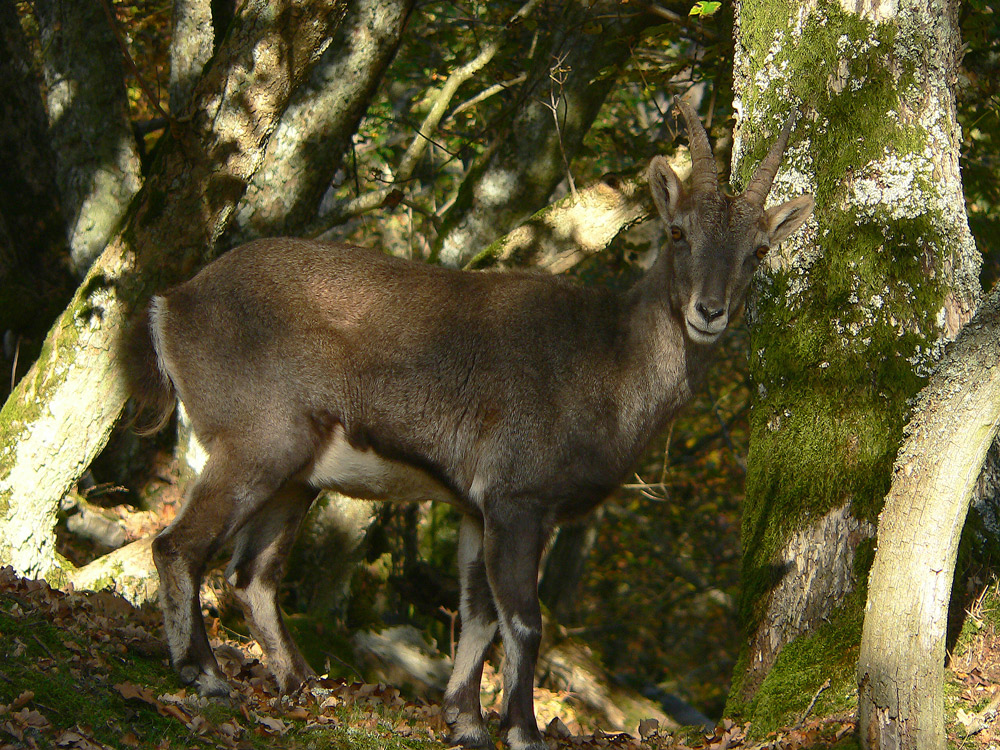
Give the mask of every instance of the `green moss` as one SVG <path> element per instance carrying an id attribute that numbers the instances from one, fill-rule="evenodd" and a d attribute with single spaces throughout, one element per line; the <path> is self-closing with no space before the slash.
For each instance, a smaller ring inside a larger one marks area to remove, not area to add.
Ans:
<path id="1" fill-rule="evenodd" d="M 750 370 L 762 389 L 751 418 L 751 442 L 743 532 L 746 550 L 744 616 L 754 623 L 753 603 L 760 600 L 770 581 L 760 573 L 806 516 L 816 517 L 849 501 L 854 515 L 875 524 L 890 482 L 890 475 L 907 415 L 908 401 L 925 383 L 911 361 L 934 342 L 938 332 L 934 317 L 942 302 L 944 286 L 924 273 L 924 247 L 941 244 L 927 217 L 905 220 L 880 216 L 864 221 L 852 212 L 819 212 L 821 255 L 810 271 L 809 292 L 797 300 L 791 286 L 800 280 L 788 273 L 777 275 L 771 287 L 764 291 L 752 337 Z M 882 300 L 881 306 L 871 304 L 874 297 Z"/>
<path id="2" fill-rule="evenodd" d="M 884 204 L 880 195 L 868 203 L 849 193 L 847 175 L 863 176 L 870 164 L 891 153 L 902 165 L 921 158 L 927 135 L 920 127 L 900 125 L 900 118 L 886 115 L 914 97 L 919 41 L 905 37 L 913 32 L 890 23 L 875 24 L 826 0 L 802 20 L 796 4 L 768 0 L 742 6 L 741 29 L 749 60 L 748 80 L 769 79 L 772 85 L 746 85 L 741 95 L 748 112 L 771 113 L 776 126 L 745 134 L 753 139 L 733 178 L 745 184 L 770 145 L 791 100 L 804 105 L 786 162 L 809 177 L 817 199 L 815 239 L 807 257 L 758 284 L 749 369 L 758 388 L 752 416 L 743 528 L 744 552 L 741 615 L 753 633 L 775 578 L 774 560 L 793 532 L 807 522 L 849 502 L 853 516 L 875 523 L 891 481 L 891 473 L 912 398 L 926 382 L 921 366 L 941 334 L 937 318 L 947 290 L 939 259 L 948 252 L 939 215 Z M 843 685 L 820 699 L 815 712 L 823 712 L 823 701 L 841 700 L 852 684 L 864 597 L 856 592 L 829 623 L 787 645 L 751 703 L 732 707 L 750 718 L 763 734 L 803 709 L 826 676 L 841 675 Z M 864 542 L 854 555 L 856 581 L 865 582 L 874 547 Z M 929 177 L 915 177 L 910 192 L 935 197 Z M 748 666 L 745 653 L 735 673 L 733 697 Z"/>
<path id="3" fill-rule="evenodd" d="M 838 3 L 822 0 L 792 44 L 782 44 L 788 63 L 781 86 L 763 87 L 749 86 L 742 93 L 745 107 L 751 111 L 766 111 L 776 114 L 776 126 L 788 113 L 790 100 L 816 112 L 815 120 L 800 119 L 796 129 L 808 131 L 818 204 L 827 205 L 840 194 L 845 174 L 879 157 L 889 146 L 901 154 L 921 150 L 926 136 L 920 128 L 903 128 L 896 117 L 886 116 L 889 111 L 898 110 L 901 92 L 913 83 L 913 61 L 895 59 L 892 66 L 886 58 L 896 47 L 897 28 L 890 24 L 874 24 L 857 15 L 843 11 Z M 743 5 L 742 16 L 749 61 L 749 78 L 767 73 L 772 63 L 768 58 L 774 38 L 791 36 L 798 13 L 798 5 L 778 0 Z M 744 185 L 771 145 L 772 133 L 761 132 L 734 174 L 735 180 Z"/>
<path id="4" fill-rule="evenodd" d="M 726 708 L 726 716 L 752 717 L 751 738 L 757 740 L 778 727 L 795 725 L 802 719 L 814 696 L 818 696 L 810 711 L 811 716 L 827 716 L 855 708 L 857 699 L 855 675 L 862 625 L 863 598 L 853 595 L 841 609 L 831 615 L 830 619 L 813 632 L 794 641 L 782 650 L 776 663 L 751 701 L 743 705 L 731 696 Z M 829 686 L 819 691 L 828 678 Z"/>

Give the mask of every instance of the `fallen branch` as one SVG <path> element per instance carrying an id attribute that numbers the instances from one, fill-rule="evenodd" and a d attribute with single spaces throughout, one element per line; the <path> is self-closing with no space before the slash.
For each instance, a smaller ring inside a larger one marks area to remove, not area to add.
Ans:
<path id="1" fill-rule="evenodd" d="M 821 693 L 830 687 L 830 680 L 828 677 L 816 692 L 795 726 L 794 729 L 799 729 L 804 726 L 805 721 L 813 709 Z"/>

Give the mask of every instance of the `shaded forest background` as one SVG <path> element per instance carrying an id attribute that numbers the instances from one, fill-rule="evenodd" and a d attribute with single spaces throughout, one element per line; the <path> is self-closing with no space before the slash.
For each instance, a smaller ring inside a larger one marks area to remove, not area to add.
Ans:
<path id="1" fill-rule="evenodd" d="M 739 584 L 739 530 L 750 393 L 746 375 L 746 332 L 738 327 L 728 336 L 703 394 L 653 447 L 633 483 L 621 489 L 577 542 L 584 564 L 576 581 L 564 569 L 542 584 L 547 606 L 562 626 L 595 649 L 610 673 L 650 696 L 677 695 L 713 719 L 721 715 L 741 633 L 735 605 Z M 535 13 L 512 27 L 507 22 L 519 6 L 512 3 L 419 3 L 412 12 L 396 56 L 379 85 L 320 204 L 281 231 L 348 240 L 406 257 L 440 261 L 449 208 L 464 198 L 460 188 L 474 166 L 493 149 L 523 102 L 526 52 L 564 22 L 562 3 L 543 3 Z M 635 174 L 656 153 L 671 153 L 682 139 L 668 105 L 673 94 L 692 92 L 719 150 L 719 163 L 727 179 L 732 122 L 732 6 L 725 2 L 711 15 L 690 15 L 693 3 L 631 3 L 659 20 L 633 39 L 622 59 L 598 75 L 614 81 L 579 146 L 566 154 L 567 174 L 554 197 L 614 173 Z M 368 535 L 364 560 L 352 580 L 349 601 L 335 612 L 323 611 L 317 580 L 324 561 L 307 545 L 296 555 L 287 582 L 286 609 L 300 614 L 299 631 L 324 639 L 339 638 L 350 629 L 411 622 L 449 651 L 457 602 L 454 557 L 457 523 L 451 509 L 426 505 L 412 508 L 384 507 Z M 962 20 L 966 52 L 956 91 L 964 137 L 962 165 L 970 224 L 983 257 L 982 288 L 994 287 L 1000 267 L 1000 5 L 976 1 L 963 3 Z M 106 551 L 109 537 L 74 526 L 82 504 L 103 510 L 125 542 L 151 532 L 176 512 L 185 476 L 174 456 L 173 430 L 140 444 L 122 430 L 85 478 L 60 527 L 60 553 L 78 565 Z M 166 0 L 114 3 L 115 28 L 136 70 L 125 61 L 128 114 L 146 170 L 168 125 L 172 2 Z M 2 210 L 10 237 L 26 231 L 50 250 L 36 269 L 40 292 L 32 309 L 4 310 L 2 398 L 30 365 L 52 320 L 61 310 L 75 287 L 58 200 L 48 216 L 35 213 L 18 226 L 12 220 L 22 196 L 10 194 L 10 181 Z M 389 184 L 431 106 L 435 89 L 490 39 L 500 37 L 504 40 L 491 62 L 461 86 L 403 190 L 389 191 L 373 210 L 357 216 L 336 209 Z M 645 226 L 571 272 L 590 283 L 626 284 L 658 241 Z M 974 599 L 998 559 L 995 549 L 973 551 L 970 539 L 956 592 Z M 31 3 L 17 2 L 17 18 L 37 61 L 44 45 Z M 562 96 L 558 64 L 529 96 L 554 103 Z M 609 34 L 609 20 L 595 15 L 574 33 Z M 221 592 L 214 611 L 228 627 L 239 628 Z M 222 252 L 241 238 L 233 227 L 218 245 Z M 51 85 L 37 69 L 39 92 Z"/>

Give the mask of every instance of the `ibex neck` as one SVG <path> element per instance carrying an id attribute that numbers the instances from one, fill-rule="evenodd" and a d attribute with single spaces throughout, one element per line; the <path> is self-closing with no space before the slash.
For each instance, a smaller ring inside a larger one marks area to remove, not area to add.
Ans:
<path id="1" fill-rule="evenodd" d="M 665 424 L 691 397 L 700 386 L 706 370 L 712 359 L 714 347 L 695 343 L 686 334 L 682 315 L 670 301 L 667 263 L 661 258 L 634 286 L 627 295 L 630 363 L 636 376 L 643 380 L 645 392 L 651 395 L 650 408 L 656 412 L 648 417 L 659 424 Z"/>

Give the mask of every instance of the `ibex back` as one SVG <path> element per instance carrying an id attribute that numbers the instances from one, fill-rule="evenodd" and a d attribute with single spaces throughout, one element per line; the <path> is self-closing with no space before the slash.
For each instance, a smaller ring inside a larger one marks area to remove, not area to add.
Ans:
<path id="1" fill-rule="evenodd" d="M 228 576 L 282 691 L 292 691 L 313 674 L 284 626 L 276 597 L 284 562 L 302 518 L 320 487 L 357 497 L 397 500 L 443 499 L 463 512 L 459 546 L 462 629 L 444 711 L 456 743 L 479 748 L 491 747 L 478 699 L 484 658 L 498 628 L 506 651 L 501 729 L 513 750 L 545 748 L 533 712 L 533 677 L 542 627 L 537 591 L 538 561 L 553 525 L 593 508 L 623 479 L 650 440 L 690 397 L 709 361 L 710 349 L 744 300 L 749 281 L 763 254 L 802 224 L 813 208 L 810 195 L 764 211 L 763 205 L 788 140 L 792 117 L 741 197 L 723 195 L 707 135 L 696 115 L 683 103 L 693 162 L 691 184 L 686 188 L 660 156 L 648 168 L 649 185 L 669 237 L 653 267 L 627 292 L 582 287 L 561 278 L 529 273 L 463 272 L 407 262 L 356 247 L 290 239 L 258 241 L 233 250 L 149 304 L 147 324 L 131 344 L 138 395 L 164 405 L 175 389 L 209 458 L 182 511 L 153 544 L 170 653 L 182 680 L 206 694 L 226 694 L 227 684 L 212 653 L 200 614 L 199 587 L 206 560 L 228 540 L 235 544 Z"/>

